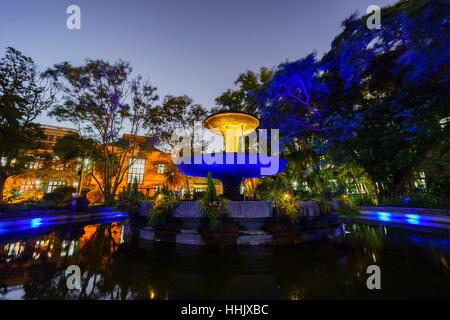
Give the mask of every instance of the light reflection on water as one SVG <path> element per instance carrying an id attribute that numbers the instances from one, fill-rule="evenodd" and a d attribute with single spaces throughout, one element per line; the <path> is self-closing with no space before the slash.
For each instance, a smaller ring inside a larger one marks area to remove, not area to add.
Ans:
<path id="1" fill-rule="evenodd" d="M 345 239 L 337 242 L 320 242 L 288 247 L 246 247 L 202 248 L 193 246 L 171 245 L 137 240 L 126 222 L 114 222 L 62 229 L 58 231 L 31 237 L 25 240 L 11 240 L 0 243 L 0 299 L 153 299 L 204 298 L 231 299 L 235 298 L 280 299 L 437 298 L 450 298 L 450 277 L 448 266 L 450 255 L 450 243 L 448 238 L 378 225 L 374 226 L 361 223 L 345 223 Z M 366 267 L 372 264 L 379 264 L 382 274 L 382 290 L 372 292 L 366 288 Z M 79 265 L 82 273 L 82 290 L 67 290 L 64 270 L 71 264 Z"/>

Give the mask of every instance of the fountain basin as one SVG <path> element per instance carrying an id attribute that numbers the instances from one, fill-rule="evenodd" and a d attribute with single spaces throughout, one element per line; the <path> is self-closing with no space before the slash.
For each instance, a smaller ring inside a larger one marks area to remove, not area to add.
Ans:
<path id="1" fill-rule="evenodd" d="M 283 171 L 287 164 L 287 161 L 276 156 L 268 156 L 257 154 L 229 153 L 219 153 L 215 154 L 201 155 L 183 159 L 176 164 L 182 173 L 189 176 L 203 177 L 207 177 L 210 171 L 213 178 L 221 180 L 223 187 L 225 197 L 231 200 L 238 200 L 241 198 L 240 191 L 240 184 L 243 179 L 276 175 Z"/>

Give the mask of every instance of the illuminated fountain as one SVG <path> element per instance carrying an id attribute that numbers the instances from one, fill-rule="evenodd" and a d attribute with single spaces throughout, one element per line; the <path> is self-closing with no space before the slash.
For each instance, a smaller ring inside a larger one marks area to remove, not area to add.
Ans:
<path id="1" fill-rule="evenodd" d="M 245 153 L 244 145 L 244 137 L 253 133 L 259 125 L 259 120 L 253 116 L 245 113 L 237 112 L 225 112 L 215 114 L 205 119 L 204 124 L 212 133 L 222 135 L 225 143 L 225 152 L 205 155 L 197 155 L 188 159 L 185 158 L 176 164 L 181 172 L 189 176 L 206 177 L 210 171 L 213 178 L 221 180 L 223 187 L 224 196 L 231 200 L 239 200 L 243 197 L 240 194 L 240 184 L 243 179 L 258 177 L 275 175 L 283 171 L 287 164 L 287 161 L 276 156 L 272 155 L 264 155 L 256 153 Z"/>

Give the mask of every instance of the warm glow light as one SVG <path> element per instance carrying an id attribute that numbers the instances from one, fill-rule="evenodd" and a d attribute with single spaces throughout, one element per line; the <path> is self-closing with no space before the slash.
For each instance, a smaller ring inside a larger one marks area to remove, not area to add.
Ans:
<path id="1" fill-rule="evenodd" d="M 204 121 L 205 127 L 209 129 L 212 132 L 223 136 L 225 143 L 225 151 L 232 153 L 245 150 L 238 150 L 239 143 L 239 139 L 253 132 L 259 125 L 259 120 L 253 116 L 243 113 L 225 112 L 227 113 L 219 113 L 209 117 Z"/>

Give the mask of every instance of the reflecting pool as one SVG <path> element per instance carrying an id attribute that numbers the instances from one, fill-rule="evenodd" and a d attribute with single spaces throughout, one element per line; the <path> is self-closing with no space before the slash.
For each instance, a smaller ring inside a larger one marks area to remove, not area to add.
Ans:
<path id="1" fill-rule="evenodd" d="M 96 224 L 65 226 L 45 233 L 0 240 L 0 299 L 243 299 L 371 299 L 450 298 L 450 238 L 380 225 L 345 222 L 345 237 L 339 241 L 308 243 L 300 246 L 282 247 L 200 247 L 159 243 L 136 239 L 127 221 L 106 221 Z M 65 270 L 70 265 L 78 265 L 82 271 L 81 290 L 67 290 Z M 375 263 L 381 268 L 381 290 L 368 290 L 366 284 L 367 277 L 366 268 Z"/>

